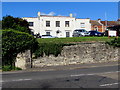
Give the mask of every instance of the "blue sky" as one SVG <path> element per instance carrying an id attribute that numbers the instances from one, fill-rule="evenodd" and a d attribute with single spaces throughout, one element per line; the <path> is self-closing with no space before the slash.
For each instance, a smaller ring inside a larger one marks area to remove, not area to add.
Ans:
<path id="1" fill-rule="evenodd" d="M 100 19 L 105 20 L 105 13 L 106 11 L 107 20 L 113 21 L 118 19 L 118 2 L 2 2 L 2 16 L 10 15 L 16 17 L 37 17 L 37 12 L 40 11 L 41 13 L 42 14 L 47 15 L 47 14 L 56 16 L 60 15 L 65 16 L 69 16 L 70 12 L 71 13 L 77 18 L 89 18 L 93 20 L 95 20 L 99 18 L 102 18 Z"/>

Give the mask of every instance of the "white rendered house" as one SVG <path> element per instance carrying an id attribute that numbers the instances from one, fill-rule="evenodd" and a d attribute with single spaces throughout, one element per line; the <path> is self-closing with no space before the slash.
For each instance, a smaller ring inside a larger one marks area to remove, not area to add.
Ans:
<path id="1" fill-rule="evenodd" d="M 35 33 L 33 34 L 37 34 L 39 33 L 41 35 L 50 35 L 60 37 L 72 37 L 73 31 L 76 29 L 84 29 L 88 31 L 92 29 L 91 28 L 90 19 L 77 19 L 71 16 L 73 15 L 71 13 L 70 16 L 54 16 L 40 15 L 40 12 L 38 12 L 38 17 L 24 17 L 23 19 L 27 20 L 28 21 L 30 26 L 28 27 Z"/>

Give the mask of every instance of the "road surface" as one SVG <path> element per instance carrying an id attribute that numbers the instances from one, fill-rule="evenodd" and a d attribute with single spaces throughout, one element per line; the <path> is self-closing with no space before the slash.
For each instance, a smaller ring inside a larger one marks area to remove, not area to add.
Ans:
<path id="1" fill-rule="evenodd" d="M 47 88 L 118 88 L 119 81 L 118 76 L 119 71 L 118 68 L 120 66 L 116 65 L 110 65 L 106 66 L 92 67 L 83 68 L 69 69 L 65 70 L 61 70 L 45 71 L 35 71 L 25 72 L 3 73 L 2 76 L 3 80 L 2 81 L 2 88 L 39 88 L 47 90 Z"/>

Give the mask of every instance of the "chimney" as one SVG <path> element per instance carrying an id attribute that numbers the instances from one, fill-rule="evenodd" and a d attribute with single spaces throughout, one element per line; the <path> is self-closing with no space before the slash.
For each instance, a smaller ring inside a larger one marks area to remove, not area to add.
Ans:
<path id="1" fill-rule="evenodd" d="M 40 17 L 40 12 L 38 12 L 38 17 Z"/>
<path id="2" fill-rule="evenodd" d="M 40 19 L 40 12 L 38 12 L 38 15 L 37 13 L 38 16 L 39 21 Z"/>
<path id="3" fill-rule="evenodd" d="M 72 13 L 70 13 L 70 17 L 73 17 Z"/>
<path id="4" fill-rule="evenodd" d="M 120 26 L 120 17 L 117 21 Z"/>
<path id="5" fill-rule="evenodd" d="M 98 19 L 99 24 L 101 20 L 102 19 Z"/>

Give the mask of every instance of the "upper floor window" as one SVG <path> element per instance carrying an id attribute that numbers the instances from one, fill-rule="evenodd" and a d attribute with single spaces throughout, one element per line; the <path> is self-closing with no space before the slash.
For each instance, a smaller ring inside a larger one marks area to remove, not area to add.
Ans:
<path id="1" fill-rule="evenodd" d="M 85 23 L 79 23 L 81 24 L 81 28 L 85 28 Z"/>
<path id="2" fill-rule="evenodd" d="M 56 21 L 56 27 L 60 27 L 60 21 Z"/>
<path id="3" fill-rule="evenodd" d="M 69 21 L 65 21 L 65 27 L 69 27 Z"/>
<path id="4" fill-rule="evenodd" d="M 33 22 L 29 22 L 29 26 L 33 26 Z"/>
<path id="5" fill-rule="evenodd" d="M 46 21 L 46 27 L 50 27 L 50 21 Z"/>

